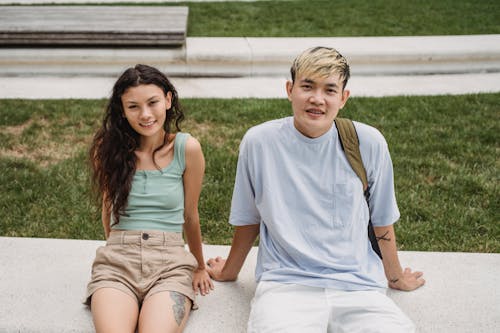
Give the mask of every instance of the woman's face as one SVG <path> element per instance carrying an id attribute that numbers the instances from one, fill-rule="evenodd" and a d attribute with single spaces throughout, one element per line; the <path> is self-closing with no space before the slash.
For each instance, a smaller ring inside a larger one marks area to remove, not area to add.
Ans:
<path id="1" fill-rule="evenodd" d="M 151 137 L 159 134 L 163 134 L 163 126 L 166 119 L 166 110 L 171 109 L 172 95 L 169 91 L 166 96 L 162 89 L 156 85 L 152 84 L 146 85 L 141 85 L 127 89 L 121 98 L 124 114 L 132 128 L 142 136 Z"/>

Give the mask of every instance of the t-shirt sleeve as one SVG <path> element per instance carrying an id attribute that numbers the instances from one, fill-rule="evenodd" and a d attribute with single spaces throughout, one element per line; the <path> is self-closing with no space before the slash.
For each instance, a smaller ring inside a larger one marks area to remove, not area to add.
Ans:
<path id="1" fill-rule="evenodd" d="M 240 145 L 240 151 L 238 159 L 235 182 L 233 192 L 230 217 L 229 220 L 230 224 L 237 226 L 256 224 L 260 223 L 260 215 L 256 206 L 254 182 L 255 180 L 251 168 L 249 154 L 249 149 L 246 138 L 244 137 Z"/>
<path id="2" fill-rule="evenodd" d="M 371 220 L 374 226 L 387 226 L 396 222 L 400 218 L 400 213 L 397 204 L 395 192 L 393 166 L 387 143 L 382 134 L 377 130 L 370 127 L 365 133 L 366 135 L 360 136 L 360 146 L 363 160 L 366 168 L 370 190 L 370 200 L 369 200 Z"/>

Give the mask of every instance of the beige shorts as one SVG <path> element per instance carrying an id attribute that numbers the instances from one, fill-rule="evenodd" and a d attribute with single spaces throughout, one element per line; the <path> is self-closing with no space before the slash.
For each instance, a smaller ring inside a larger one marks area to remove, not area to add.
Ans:
<path id="1" fill-rule="evenodd" d="M 137 300 L 139 306 L 148 297 L 156 293 L 166 291 L 173 291 L 183 294 L 192 300 L 193 308 L 196 308 L 194 291 L 192 285 L 193 271 L 198 265 L 197 261 L 193 255 L 185 249 L 182 233 L 153 231 L 112 231 L 105 246 L 98 247 L 92 269 L 91 279 L 88 285 L 85 303 L 89 305 L 93 293 L 100 288 L 114 288 L 122 291 Z"/>

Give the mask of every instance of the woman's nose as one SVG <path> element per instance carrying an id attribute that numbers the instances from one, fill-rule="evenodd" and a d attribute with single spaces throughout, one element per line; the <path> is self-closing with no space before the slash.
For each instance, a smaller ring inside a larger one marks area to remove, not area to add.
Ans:
<path id="1" fill-rule="evenodd" d="M 143 118 L 149 118 L 152 114 L 152 113 L 149 107 L 146 106 L 146 107 L 141 108 L 140 117 Z"/>

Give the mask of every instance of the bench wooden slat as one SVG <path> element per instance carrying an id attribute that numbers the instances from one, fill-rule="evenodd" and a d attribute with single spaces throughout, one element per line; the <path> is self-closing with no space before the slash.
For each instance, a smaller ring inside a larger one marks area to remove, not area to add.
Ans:
<path id="1" fill-rule="evenodd" d="M 0 11 L 0 45 L 6 46 L 13 45 L 95 45 L 181 45 L 185 44 L 187 27 L 188 7 L 182 6 L 77 6 L 3 6 Z"/>

